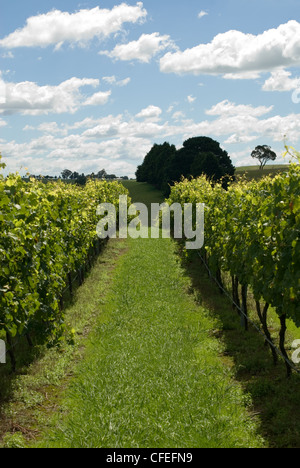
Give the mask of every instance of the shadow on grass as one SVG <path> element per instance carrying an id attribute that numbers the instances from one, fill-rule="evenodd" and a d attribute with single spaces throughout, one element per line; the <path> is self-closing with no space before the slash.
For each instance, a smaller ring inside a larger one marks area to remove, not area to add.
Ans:
<path id="1" fill-rule="evenodd" d="M 18 432 L 22 432 L 24 428 L 15 419 L 14 414 L 7 414 L 7 406 L 14 402 L 18 407 L 18 403 L 24 403 L 21 393 L 24 390 L 24 399 L 32 399 L 31 405 L 34 406 L 40 404 L 39 398 L 41 397 L 36 390 L 36 388 L 32 388 L 30 384 L 24 385 L 24 389 L 20 389 L 19 378 L 22 376 L 29 377 L 31 366 L 39 362 L 46 354 L 49 348 L 63 353 L 64 345 L 73 345 L 72 336 L 70 335 L 67 322 L 67 326 L 61 341 L 53 344 L 37 344 L 34 333 L 31 334 L 30 339 L 31 343 L 27 340 L 26 336 L 19 336 L 12 340 L 12 346 L 15 363 L 15 371 L 8 352 L 6 358 L 6 364 L 0 364 L 0 439 L 3 433 L 9 432 L 13 433 Z M 106 242 L 104 242 L 97 254 L 89 258 L 81 273 L 81 278 L 75 273 L 71 275 L 72 287 L 66 288 L 60 302 L 66 316 L 68 311 L 76 302 L 76 293 L 82 285 L 89 277 L 95 264 L 105 249 Z M 15 401 L 15 392 L 19 394 Z M 26 419 L 24 414 L 24 420 Z"/>
<path id="2" fill-rule="evenodd" d="M 49 345 L 39 345 L 35 344 L 35 339 L 33 334 L 31 337 L 33 344 L 29 344 L 25 336 L 17 337 L 12 341 L 15 363 L 15 371 L 9 356 L 7 354 L 6 363 L 0 366 L 0 437 L 7 432 L 13 433 L 23 433 L 27 435 L 27 431 L 19 422 L 20 418 L 13 414 L 10 410 L 7 412 L 7 405 L 23 403 L 29 399 L 32 400 L 31 405 L 40 404 L 39 400 L 40 396 L 34 387 L 33 389 L 28 380 L 28 389 L 25 385 L 23 390 L 20 387 L 20 379 L 23 375 L 26 380 L 29 375 L 31 366 L 36 363 L 44 357 L 48 350 Z M 64 296 L 64 309 L 66 310 L 75 302 L 68 292 Z M 74 293 L 79 286 L 74 284 Z M 24 390 L 24 402 L 21 394 Z M 15 399 L 15 393 L 19 395 Z M 24 421 L 27 415 L 24 414 Z M 52 347 L 58 349 L 56 345 Z"/>
<path id="3" fill-rule="evenodd" d="M 294 373 L 289 380 L 286 376 L 286 368 L 284 362 L 280 359 L 278 366 L 274 366 L 270 350 L 266 345 L 263 337 L 250 324 L 249 331 L 245 332 L 240 323 L 240 316 L 233 309 L 229 299 L 222 295 L 213 280 L 209 278 L 207 272 L 195 252 L 188 260 L 182 259 L 182 265 L 187 274 L 191 279 L 194 293 L 198 302 L 207 308 L 218 321 L 218 329 L 211 332 L 223 342 L 224 350 L 222 358 L 226 364 L 231 366 L 236 378 L 241 384 L 245 392 L 251 395 L 253 403 L 253 411 L 259 418 L 261 422 L 261 433 L 269 448 L 300 448 L 300 376 Z"/>

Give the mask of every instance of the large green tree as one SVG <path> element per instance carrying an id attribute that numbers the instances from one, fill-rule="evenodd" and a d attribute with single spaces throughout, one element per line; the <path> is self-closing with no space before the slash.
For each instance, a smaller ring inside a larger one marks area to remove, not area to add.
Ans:
<path id="1" fill-rule="evenodd" d="M 163 190 L 167 196 L 170 190 L 170 186 L 183 177 L 197 177 L 204 173 L 213 181 L 217 181 L 223 178 L 224 183 L 226 186 L 226 178 L 230 177 L 234 175 L 235 169 L 226 151 L 221 148 L 218 142 L 208 137 L 195 137 L 184 141 L 182 149 L 176 150 L 175 146 L 165 142 L 164 144 L 160 145 L 155 144 L 146 156 L 142 165 L 138 167 L 136 174 L 138 181 L 152 184 Z"/>
<path id="2" fill-rule="evenodd" d="M 145 157 L 143 164 L 139 166 L 136 173 L 137 181 L 142 182 L 147 182 L 156 186 L 161 189 L 168 184 L 169 180 L 168 175 L 170 163 L 176 152 L 176 147 L 166 142 L 160 145 L 155 144 L 150 151 Z"/>

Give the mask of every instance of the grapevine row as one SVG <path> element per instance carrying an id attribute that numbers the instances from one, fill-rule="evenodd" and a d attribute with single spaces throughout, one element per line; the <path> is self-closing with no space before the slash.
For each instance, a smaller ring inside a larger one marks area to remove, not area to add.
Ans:
<path id="1" fill-rule="evenodd" d="M 288 373 L 290 376 L 291 370 L 285 346 L 286 318 L 291 319 L 300 327 L 300 168 L 300 164 L 292 163 L 287 172 L 283 172 L 274 178 L 265 177 L 259 181 L 245 181 L 233 182 L 226 191 L 221 184 L 211 184 L 204 176 L 190 180 L 183 180 L 172 188 L 168 203 L 205 203 L 205 245 L 203 255 L 221 284 L 222 280 L 221 272 L 229 272 L 232 278 L 232 292 L 235 303 L 242 306 L 247 315 L 247 291 L 250 286 L 256 299 L 257 312 L 265 333 L 271 345 L 274 361 L 277 360 L 267 322 L 267 315 L 270 305 L 276 310 L 281 322 L 280 347 L 282 354 L 286 357 Z M 239 285 L 242 291 L 242 304 L 240 304 Z M 260 308 L 263 300 L 264 307 Z"/>
<path id="2" fill-rule="evenodd" d="M 64 313 L 60 306 L 61 295 L 70 281 L 71 273 L 80 271 L 91 251 L 97 244 L 96 227 L 98 221 L 96 211 L 99 203 L 113 203 L 118 211 L 119 195 L 128 193 L 124 186 L 116 182 L 89 181 L 84 188 L 66 184 L 62 182 L 44 183 L 33 179 L 27 183 L 17 174 L 12 174 L 5 178 L 0 175 L 0 263 L 0 332 L 5 333 L 8 343 L 16 336 L 33 334 L 40 343 L 49 340 L 55 341 L 60 337 L 64 328 Z"/>

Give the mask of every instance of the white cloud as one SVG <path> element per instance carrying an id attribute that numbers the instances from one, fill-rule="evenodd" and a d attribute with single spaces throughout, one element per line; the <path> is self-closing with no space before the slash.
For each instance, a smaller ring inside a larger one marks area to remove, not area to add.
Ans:
<path id="1" fill-rule="evenodd" d="M 235 80 L 254 80 L 260 78 L 260 72 L 253 72 L 245 71 L 247 72 L 235 73 L 227 73 L 224 75 L 223 76 L 224 79 Z"/>
<path id="2" fill-rule="evenodd" d="M 265 91 L 291 91 L 298 88 L 300 85 L 300 78 L 291 78 L 292 74 L 288 71 L 282 69 L 272 72 L 270 78 L 266 80 L 264 84 L 262 89 Z"/>
<path id="3" fill-rule="evenodd" d="M 122 80 L 117 80 L 116 76 L 112 75 L 114 76 L 103 77 L 103 81 L 111 85 L 113 85 L 121 87 L 127 86 L 130 83 L 131 79 L 130 77 L 126 78 Z"/>
<path id="4" fill-rule="evenodd" d="M 21 165 L 28 167 L 31 173 L 57 174 L 66 167 L 79 172 L 91 173 L 104 168 L 110 172 L 133 176 L 137 166 L 155 143 L 161 143 L 167 139 L 178 147 L 186 139 L 199 135 L 207 135 L 218 140 L 234 160 L 241 163 L 247 159 L 256 145 L 255 141 L 283 148 L 283 138 L 285 134 L 291 145 L 300 140 L 300 114 L 280 115 L 268 115 L 274 108 L 262 106 L 255 107 L 245 104 L 237 104 L 226 100 L 216 104 L 206 111 L 207 119 L 198 121 L 185 119 L 185 115 L 180 111 L 172 115 L 171 123 L 162 119 L 162 111 L 159 107 L 152 105 L 145 108 L 135 115 L 126 113 L 98 118 L 87 117 L 71 124 L 52 122 L 39 123 L 35 129 L 31 124 L 23 128 L 28 132 L 36 130 L 43 134 L 23 143 L 0 140 L 2 153 L 9 170 L 18 170 Z M 240 145 L 249 146 L 249 151 L 241 150 Z M 167 110 L 173 113 L 174 107 Z"/>
<path id="5" fill-rule="evenodd" d="M 182 74 L 188 73 L 197 75 L 201 74 L 224 75 L 228 78 L 236 74 L 240 75 L 246 73 L 257 77 L 260 72 L 275 70 L 281 67 L 300 66 L 300 45 L 299 41 L 300 31 L 300 23 L 292 19 L 288 23 L 280 25 L 277 29 L 270 29 L 259 35 L 246 34 L 242 32 L 234 30 L 219 34 L 208 44 L 202 44 L 184 51 L 178 51 L 174 53 L 168 52 L 165 56 L 160 59 L 160 68 L 162 72 Z"/>
<path id="6" fill-rule="evenodd" d="M 5 142 L 1 142 L 1 149 L 8 171 L 19 171 L 21 167 L 28 167 L 29 172 L 33 174 L 59 174 L 63 169 L 68 168 L 74 171 L 89 173 L 94 172 L 104 168 L 109 172 L 119 175 L 126 175 L 133 176 L 136 170 L 137 161 L 151 149 L 152 144 L 150 140 L 143 138 L 128 136 L 99 141 L 87 138 L 83 135 L 70 135 L 63 138 L 59 138 L 52 135 L 44 135 L 25 143 L 18 143 L 15 141 Z"/>
<path id="7" fill-rule="evenodd" d="M 167 113 L 169 113 L 173 112 L 175 108 L 179 105 L 179 102 L 173 102 L 169 107 L 167 110 Z"/>
<path id="8" fill-rule="evenodd" d="M 191 95 L 190 94 L 187 98 L 187 99 L 190 104 L 194 102 L 196 102 L 194 101 L 198 98 L 196 98 Z"/>
<path id="9" fill-rule="evenodd" d="M 117 59 L 122 61 L 126 61 L 137 60 L 145 63 L 149 63 L 153 56 L 166 49 L 170 47 L 174 49 L 175 46 L 172 40 L 171 42 L 170 36 L 166 35 L 161 36 L 158 32 L 150 34 L 143 34 L 137 41 L 133 41 L 126 44 L 120 44 L 115 47 L 111 52 L 107 51 L 100 51 L 99 54 L 101 55 L 105 55 L 113 59 Z"/>
<path id="10" fill-rule="evenodd" d="M 75 113 L 83 103 L 84 98 L 79 89 L 85 86 L 99 87 L 99 80 L 85 78 L 81 79 L 75 77 L 63 82 L 57 86 L 40 86 L 33 82 L 24 82 L 16 83 L 8 82 L 4 83 L 5 89 L 5 99 L 0 104 L 0 113 L 9 114 L 21 113 L 24 115 L 39 115 L 51 113 L 61 114 L 66 112 L 71 113 Z"/>
<path id="11" fill-rule="evenodd" d="M 207 135 L 213 135 L 217 137 L 227 137 L 224 143 L 228 144 L 245 143 L 253 141 L 258 138 L 263 138 L 268 141 L 271 140 L 278 142 L 283 142 L 285 135 L 288 141 L 295 143 L 300 139 L 300 114 L 290 114 L 286 116 L 277 115 L 266 118 L 259 118 L 269 113 L 273 107 L 269 107 L 260 106 L 256 108 L 249 105 L 237 105 L 228 101 L 224 101 L 217 104 L 205 112 L 208 115 L 217 117 L 213 120 L 209 121 L 203 121 L 197 124 L 189 122 L 186 127 L 187 130 L 186 137 L 202 134 Z"/>
<path id="12" fill-rule="evenodd" d="M 158 138 L 162 135 L 167 135 L 170 129 L 169 129 L 167 124 L 163 125 L 150 121 L 139 122 L 132 119 L 128 121 L 123 118 L 123 116 L 119 116 L 118 118 L 105 121 L 94 127 L 87 130 L 82 135 L 87 138 L 99 139 L 108 138 L 134 138 L 151 139 Z"/>
<path id="13" fill-rule="evenodd" d="M 154 120 L 152 119 L 157 120 L 160 116 L 162 114 L 162 110 L 159 107 L 151 105 L 146 108 L 141 110 L 136 116 L 138 118 L 139 118 Z"/>
<path id="14" fill-rule="evenodd" d="M 0 105 L 5 103 L 6 101 L 6 85 L 2 78 L 1 79 L 2 73 L 0 70 Z"/>
<path id="15" fill-rule="evenodd" d="M 83 104 L 85 106 L 91 105 L 92 106 L 104 105 L 108 102 L 109 98 L 111 95 L 111 91 L 106 91 L 108 92 L 100 92 L 96 93 L 87 99 Z"/>
<path id="16" fill-rule="evenodd" d="M 251 142 L 257 139 L 258 138 L 257 135 L 244 135 L 232 134 L 228 139 L 224 141 L 224 144 L 230 145 L 233 144 L 242 144 Z"/>
<path id="17" fill-rule="evenodd" d="M 60 128 L 57 123 L 58 122 L 45 122 L 36 127 L 30 125 L 26 125 L 23 129 L 23 131 L 39 131 L 46 134 L 52 134 L 63 135 L 67 136 L 68 132 L 67 128 Z"/>
<path id="18" fill-rule="evenodd" d="M 209 14 L 205 11 L 203 10 L 199 12 L 198 17 L 199 19 L 203 18 L 203 17 L 208 15 Z"/>
<path id="19" fill-rule="evenodd" d="M 125 3 L 115 6 L 111 9 L 100 9 L 98 6 L 92 9 L 83 9 L 75 13 L 63 12 L 59 10 L 53 10 L 47 13 L 31 17 L 27 19 L 25 27 L 17 30 L 0 40 L 0 47 L 11 49 L 19 47 L 46 47 L 50 45 L 56 45 L 56 49 L 60 48 L 65 42 L 81 44 L 86 44 L 94 38 L 104 39 L 120 31 L 125 23 L 136 23 L 145 19 L 147 15 L 147 11 L 143 7 L 143 3 L 139 2 L 134 6 L 130 6 Z"/>
<path id="20" fill-rule="evenodd" d="M 214 106 L 210 109 L 206 111 L 206 115 L 211 115 L 232 116 L 236 115 L 243 116 L 251 116 L 258 117 L 266 114 L 270 112 L 273 108 L 273 106 L 267 107 L 264 106 L 254 107 L 250 105 L 237 105 L 233 103 L 228 100 L 224 100 Z"/>
<path id="21" fill-rule="evenodd" d="M 180 111 L 175 112 L 172 116 L 172 120 L 173 118 L 176 122 L 177 121 L 181 120 L 185 118 L 185 116 L 184 112 Z"/>
<path id="22" fill-rule="evenodd" d="M 109 152 L 109 142 L 113 142 L 112 147 L 114 148 L 116 144 L 115 140 L 134 139 L 137 145 L 141 139 L 144 146 L 146 141 L 150 148 L 155 141 L 168 137 L 173 139 L 175 144 L 193 136 L 202 135 L 208 135 L 221 141 L 226 145 L 233 145 L 250 143 L 258 139 L 263 140 L 268 144 L 273 141 L 282 143 L 286 134 L 289 142 L 294 143 L 300 139 L 300 114 L 292 114 L 284 116 L 276 115 L 268 117 L 267 115 L 273 107 L 242 105 L 237 105 L 228 101 L 222 101 L 206 111 L 210 119 L 197 122 L 190 119 L 185 119 L 185 115 L 180 111 L 172 115 L 173 124 L 166 121 L 159 122 L 161 118 L 161 109 L 151 105 L 133 117 L 127 114 L 111 115 L 97 119 L 89 117 L 70 125 L 64 124 L 59 126 L 54 122 L 49 122 L 39 125 L 36 130 L 43 132 L 43 137 L 37 139 L 28 146 L 29 155 L 34 151 L 39 152 L 44 147 L 45 153 L 51 149 L 51 155 L 55 150 L 68 152 L 68 148 L 75 148 L 77 144 L 79 152 L 90 148 L 94 151 L 95 145 L 91 142 L 104 139 L 107 143 L 106 151 Z M 142 158 L 144 154 L 139 152 L 134 149 L 134 153 Z M 80 133 L 67 136 L 70 131 L 75 131 Z M 23 130 L 35 130 L 30 126 L 26 126 Z M 66 138 L 57 138 L 62 135 Z"/>

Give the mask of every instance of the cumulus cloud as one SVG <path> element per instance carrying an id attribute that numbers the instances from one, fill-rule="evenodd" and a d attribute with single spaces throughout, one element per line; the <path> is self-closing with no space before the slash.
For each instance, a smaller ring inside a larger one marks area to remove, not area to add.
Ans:
<path id="1" fill-rule="evenodd" d="M 87 138 L 99 139 L 108 138 L 136 138 L 149 139 L 158 138 L 163 135 L 165 136 L 169 133 L 170 129 L 167 124 L 161 124 L 151 121 L 140 122 L 133 119 L 129 120 L 124 118 L 125 117 L 121 115 L 116 118 L 112 117 L 105 119 L 100 123 L 94 127 L 83 132 L 83 136 Z"/>
<path id="2" fill-rule="evenodd" d="M 300 137 L 300 114 L 290 114 L 286 116 L 277 115 L 268 117 L 265 116 L 273 109 L 272 105 L 270 108 L 262 106 L 255 107 L 248 105 L 237 105 L 228 101 L 222 101 L 206 111 L 207 115 L 215 117 L 213 120 L 205 120 L 198 123 L 190 121 L 186 122 L 186 130 L 185 137 L 188 138 L 192 136 L 203 134 L 204 135 L 213 135 L 219 138 L 224 137 L 224 143 L 228 144 L 247 143 L 263 137 L 264 139 L 271 140 L 278 142 L 283 142 L 285 134 L 290 142 L 297 142 Z"/>
<path id="3" fill-rule="evenodd" d="M 137 118 L 141 118 L 151 120 L 155 119 L 154 120 L 158 119 L 161 115 L 162 114 L 162 110 L 158 107 L 153 105 L 151 105 L 146 108 L 141 110 L 136 116 Z"/>
<path id="4" fill-rule="evenodd" d="M 33 139 L 25 143 L 19 143 L 15 141 L 5 142 L 1 141 L 1 149 L 8 171 L 19 171 L 21 167 L 27 167 L 29 171 L 34 174 L 48 174 L 57 175 L 64 169 L 68 167 L 77 172 L 91 173 L 104 168 L 109 172 L 119 175 L 126 175 L 133 176 L 136 170 L 137 162 L 144 155 L 149 151 L 152 145 L 149 139 L 142 138 L 131 136 L 126 136 L 99 141 L 87 138 L 83 135 L 70 135 L 63 138 L 46 134 L 38 138 Z"/>
<path id="5" fill-rule="evenodd" d="M 85 106 L 94 106 L 103 105 L 107 103 L 111 95 L 111 91 L 106 91 L 108 92 L 99 92 L 94 94 L 86 100 L 83 104 Z"/>
<path id="6" fill-rule="evenodd" d="M 164 142 L 166 137 L 175 144 L 180 144 L 188 138 L 200 135 L 208 135 L 218 140 L 228 150 L 234 161 L 238 161 L 239 147 L 234 151 L 235 145 L 245 144 L 253 149 L 255 139 L 276 146 L 277 141 L 283 149 L 283 136 L 287 135 L 288 141 L 292 143 L 300 139 L 300 114 L 278 115 L 269 114 L 273 108 L 269 107 L 238 104 L 228 101 L 221 101 L 206 111 L 207 119 L 198 121 L 184 119 L 183 113 L 174 114 L 171 123 L 162 119 L 161 108 L 152 105 L 131 116 L 127 113 L 97 118 L 87 117 L 73 124 L 50 122 L 39 123 L 37 128 L 28 125 L 22 130 L 37 130 L 43 134 L 23 143 L 1 140 L 1 151 L 10 170 L 18 170 L 21 165 L 29 168 L 30 172 L 56 174 L 67 167 L 80 172 L 90 173 L 104 168 L 110 172 L 133 176 L 137 166 L 155 143 Z"/>
<path id="7" fill-rule="evenodd" d="M 172 40 L 171 42 L 170 36 L 166 35 L 161 36 L 158 32 L 150 34 L 143 34 L 138 40 L 130 42 L 126 44 L 120 44 L 115 47 L 112 51 L 100 51 L 99 54 L 101 55 L 105 55 L 113 59 L 124 61 L 128 61 L 137 60 L 145 63 L 149 63 L 153 56 L 166 49 L 170 47 L 174 49 L 175 46 Z"/>
<path id="8" fill-rule="evenodd" d="M 165 56 L 160 59 L 160 68 L 163 73 L 191 74 L 196 74 L 227 75 L 227 78 L 246 73 L 255 76 L 262 72 L 300 65 L 300 45 L 299 41 L 300 31 L 300 23 L 292 19 L 288 23 L 280 25 L 277 29 L 270 29 L 259 35 L 247 34 L 234 30 L 219 34 L 208 44 L 202 44 L 184 51 L 168 52 Z"/>
<path id="9" fill-rule="evenodd" d="M 42 132 L 46 134 L 56 134 L 67 135 L 68 132 L 66 128 L 59 128 L 57 122 L 45 122 L 36 127 L 30 125 L 26 125 L 23 129 L 23 131 L 38 131 Z"/>
<path id="10" fill-rule="evenodd" d="M 0 105 L 5 103 L 6 101 L 6 85 L 3 79 L 2 78 L 2 73 L 0 70 Z"/>
<path id="11" fill-rule="evenodd" d="M 40 115 L 52 113 L 60 114 L 67 112 L 72 114 L 76 112 L 81 105 L 94 105 L 105 104 L 111 92 L 103 93 L 99 93 L 89 98 L 84 103 L 84 97 L 80 91 L 81 87 L 88 86 L 95 87 L 99 86 L 99 80 L 85 78 L 81 79 L 75 77 L 63 82 L 57 86 L 40 86 L 36 83 L 27 81 L 18 83 L 6 82 L 0 81 L 5 88 L 4 99 L 0 100 L 0 114 L 11 114 L 20 113 L 24 115 Z"/>
<path id="12" fill-rule="evenodd" d="M 246 135 L 232 134 L 229 138 L 224 141 L 224 144 L 229 145 L 238 144 L 242 144 L 251 142 L 257 139 L 258 138 L 257 135 Z"/>
<path id="13" fill-rule="evenodd" d="M 264 84 L 262 89 L 265 91 L 292 91 L 300 86 L 300 78 L 291 78 L 292 74 L 288 71 L 282 69 L 272 72 L 270 78 L 266 80 Z"/>
<path id="14" fill-rule="evenodd" d="M 254 107 L 250 105 L 237 105 L 233 103 L 228 100 L 224 100 L 214 106 L 210 109 L 206 111 L 207 115 L 232 116 L 234 115 L 258 117 L 266 114 L 272 111 L 273 106 L 268 107 L 262 106 Z"/>
<path id="15" fill-rule="evenodd" d="M 233 73 L 227 73 L 223 75 L 224 80 L 225 79 L 232 80 L 254 80 L 260 78 L 260 72 L 251 72 L 247 71 L 249 72 Z"/>
<path id="16" fill-rule="evenodd" d="M 83 9 L 75 13 L 63 12 L 59 10 L 54 10 L 47 13 L 28 18 L 24 27 L 15 31 L 4 38 L 0 40 L 0 47 L 11 49 L 21 47 L 46 47 L 52 45 L 56 45 L 57 50 L 66 42 L 74 44 L 86 44 L 94 38 L 104 39 L 120 31 L 125 23 L 136 23 L 145 19 L 147 15 L 147 11 L 143 7 L 143 3 L 139 2 L 134 6 L 130 6 L 125 3 L 115 6 L 111 9 L 100 9 L 98 6 L 92 9 Z"/>

